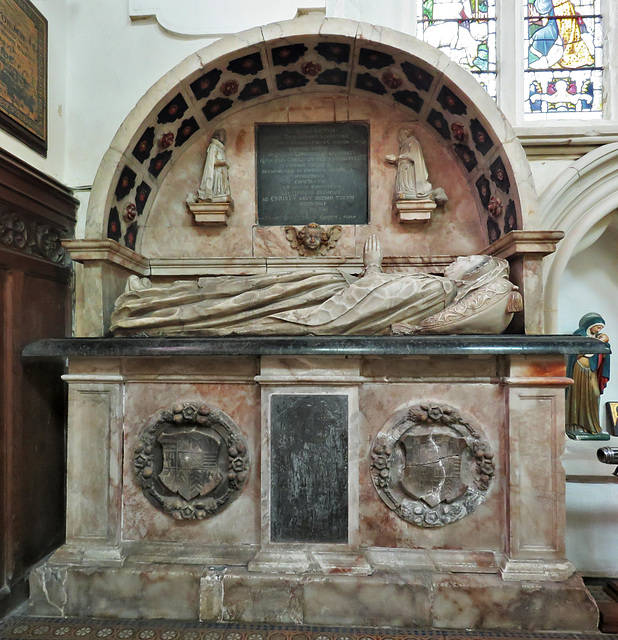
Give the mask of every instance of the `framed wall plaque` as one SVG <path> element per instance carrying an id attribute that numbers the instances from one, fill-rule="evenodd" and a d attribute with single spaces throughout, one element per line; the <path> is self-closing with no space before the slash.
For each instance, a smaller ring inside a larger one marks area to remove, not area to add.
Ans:
<path id="1" fill-rule="evenodd" d="M 45 157 L 47 149 L 47 21 L 29 0 L 0 0 L 0 128 L 26 144 Z"/>
<path id="2" fill-rule="evenodd" d="M 368 178 L 369 128 L 367 124 L 345 123 L 312 123 L 308 124 L 259 124 L 256 129 L 258 225 L 305 225 L 310 223 L 351 225 L 368 223 Z"/>

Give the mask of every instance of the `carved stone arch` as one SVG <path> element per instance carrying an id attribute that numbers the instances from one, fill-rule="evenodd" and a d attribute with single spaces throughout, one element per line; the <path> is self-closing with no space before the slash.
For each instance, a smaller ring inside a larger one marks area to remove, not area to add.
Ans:
<path id="1" fill-rule="evenodd" d="M 590 152 L 569 166 L 558 179 L 540 196 L 539 217 L 542 228 L 565 231 L 565 238 L 559 243 L 555 254 L 547 258 L 544 275 L 544 300 L 545 328 L 548 333 L 556 333 L 558 326 L 558 301 L 561 283 L 567 265 L 590 230 L 618 207 L 618 142 L 602 146 Z"/>
<path id="2" fill-rule="evenodd" d="M 461 165 L 476 203 L 487 245 L 511 229 L 527 229 L 536 207 L 536 197 L 527 160 L 518 139 L 491 98 L 468 73 L 436 49 L 409 35 L 363 23 L 311 15 L 258 28 L 224 38 L 190 56 L 171 70 L 147 92 L 121 125 L 97 172 L 88 207 L 86 238 L 110 237 L 139 252 L 141 241 L 140 228 L 145 225 L 158 189 L 176 159 L 223 117 L 243 108 L 296 93 L 347 94 L 383 100 L 425 126 Z M 317 76 L 302 65 L 306 48 L 322 64 Z M 504 204 L 500 219 L 492 219 L 489 202 L 495 196 Z M 301 56 L 299 70 L 277 59 L 277 55 Z M 174 133 L 174 143 L 164 150 L 156 145 L 163 133 Z M 468 146 L 477 164 L 465 167 L 461 146 Z M 453 125 L 464 125 L 466 141 L 455 133 Z"/>

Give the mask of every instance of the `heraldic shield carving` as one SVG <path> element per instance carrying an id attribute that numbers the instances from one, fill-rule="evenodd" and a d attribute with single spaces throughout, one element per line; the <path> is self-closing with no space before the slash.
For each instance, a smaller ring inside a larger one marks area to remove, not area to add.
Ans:
<path id="1" fill-rule="evenodd" d="M 372 464 L 371 473 L 375 488 L 384 502 L 404 520 L 421 527 L 438 527 L 457 521 L 474 511 L 486 498 L 495 469 L 493 454 L 483 434 L 463 419 L 455 409 L 446 405 L 425 404 L 414 406 L 393 416 L 375 438 L 372 449 Z"/>
<path id="2" fill-rule="evenodd" d="M 134 451 L 134 465 L 138 481 L 144 494 L 153 505 L 176 519 L 203 519 L 215 515 L 236 498 L 247 480 L 249 464 L 248 442 L 234 421 L 224 412 L 199 403 L 182 403 L 161 412 L 152 418 L 139 436 L 139 444 Z"/>

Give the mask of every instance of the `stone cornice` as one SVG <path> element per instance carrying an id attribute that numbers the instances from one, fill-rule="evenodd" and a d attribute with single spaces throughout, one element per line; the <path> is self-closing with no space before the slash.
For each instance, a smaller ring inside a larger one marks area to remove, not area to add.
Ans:
<path id="1" fill-rule="evenodd" d="M 73 240 L 65 240 L 61 243 L 69 253 L 72 260 L 82 263 L 87 263 L 93 261 L 102 261 L 122 267 L 139 275 L 145 276 L 150 274 L 150 262 L 146 257 L 129 249 L 110 239 L 75 239 Z"/>
<path id="2" fill-rule="evenodd" d="M 537 256 L 544 256 L 553 253 L 556 249 L 556 245 L 564 236 L 564 232 L 559 230 L 553 231 L 531 231 L 515 230 L 510 232 L 483 250 L 483 253 L 497 257 L 507 259 L 517 255 L 533 254 Z"/>

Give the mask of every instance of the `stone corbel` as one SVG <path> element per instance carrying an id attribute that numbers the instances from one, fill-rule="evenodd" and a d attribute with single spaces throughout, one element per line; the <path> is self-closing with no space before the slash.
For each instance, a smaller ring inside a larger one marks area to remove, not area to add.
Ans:
<path id="1" fill-rule="evenodd" d="M 418 200 L 397 200 L 393 202 L 393 211 L 397 217 L 398 221 L 402 224 L 416 223 L 429 221 L 431 218 L 432 211 L 436 209 L 436 204 L 434 200 L 430 199 L 420 199 Z"/>
<path id="2" fill-rule="evenodd" d="M 194 217 L 196 225 L 211 225 L 215 224 L 222 225 L 226 225 L 229 214 L 232 208 L 232 202 L 197 202 L 193 203 L 188 203 L 188 208 Z"/>
<path id="3" fill-rule="evenodd" d="M 67 251 L 73 261 L 84 264 L 88 262 L 104 262 L 122 267 L 138 275 L 147 276 L 150 272 L 149 260 L 142 255 L 110 239 L 70 239 L 62 241 L 62 245 Z"/>

